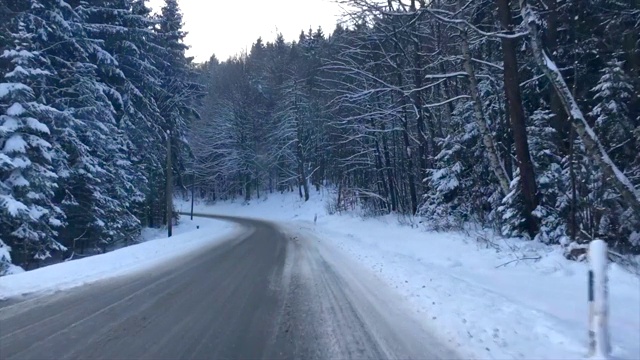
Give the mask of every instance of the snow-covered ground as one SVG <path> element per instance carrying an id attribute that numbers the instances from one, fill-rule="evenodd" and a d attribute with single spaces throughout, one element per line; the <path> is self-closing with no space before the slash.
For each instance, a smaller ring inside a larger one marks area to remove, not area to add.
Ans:
<path id="1" fill-rule="evenodd" d="M 75 287 L 101 280 L 133 273 L 139 271 L 143 271 L 161 263 L 186 255 L 204 247 L 213 245 L 227 238 L 234 232 L 235 226 L 229 223 L 210 219 L 196 218 L 192 221 L 184 217 L 179 225 L 175 227 L 171 238 L 166 238 L 166 230 L 145 230 L 141 236 L 145 242 L 102 254 L 48 266 L 30 271 L 0 277 L 0 300 L 36 293 L 50 293 Z"/>
<path id="2" fill-rule="evenodd" d="M 347 255 L 357 265 L 368 269 L 406 299 L 418 318 L 462 355 L 476 358 L 497 359 L 515 358 L 528 359 L 576 359 L 586 357 L 588 340 L 587 265 L 566 260 L 562 255 L 561 249 L 515 239 L 508 240 L 492 237 L 487 233 L 428 232 L 400 224 L 395 216 L 364 219 L 354 215 L 327 215 L 325 203 L 329 194 L 314 193 L 308 203 L 301 202 L 295 194 L 277 194 L 245 204 L 241 201 L 221 202 L 211 206 L 200 202 L 194 207 L 197 212 L 244 216 L 280 221 L 311 238 L 316 238 L 335 250 Z M 625 359 L 640 359 L 640 278 L 613 264 L 609 268 L 610 322 L 613 357 Z M 178 202 L 177 206 L 183 211 L 190 211 L 189 202 Z M 476 241 L 479 235 L 494 243 Z M 518 258 L 540 258 L 536 260 L 511 261 Z"/>

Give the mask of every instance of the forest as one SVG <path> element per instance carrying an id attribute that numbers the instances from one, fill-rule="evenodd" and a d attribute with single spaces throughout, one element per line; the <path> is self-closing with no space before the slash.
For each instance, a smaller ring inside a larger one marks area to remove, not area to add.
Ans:
<path id="1" fill-rule="evenodd" d="M 183 42 L 182 17 L 176 0 L 167 0 L 159 15 L 154 15 L 144 0 L 8 0 L 0 3 L 0 275 L 15 265 L 27 270 L 54 262 L 65 261 L 136 243 L 142 227 L 159 227 L 166 223 L 166 165 L 167 143 L 174 149 L 173 169 L 178 175 L 184 167 L 188 146 L 185 142 L 189 121 L 196 116 L 195 101 L 204 91 L 195 81 L 194 67 L 185 55 L 186 46 Z"/>
<path id="2" fill-rule="evenodd" d="M 12 0 L 0 5 L 0 275 L 14 264 L 26 269 L 88 255 L 135 243 L 143 227 L 160 227 L 178 216 L 167 208 L 167 189 L 190 190 L 212 202 L 239 197 L 247 201 L 275 192 L 295 192 L 306 201 L 322 186 L 336 192 L 328 208 L 331 213 L 358 208 L 370 217 L 387 213 L 415 217 L 434 230 L 456 230 L 475 223 L 504 236 L 515 236 L 574 249 L 595 238 L 604 239 L 617 254 L 640 254 L 640 3 L 632 0 L 344 0 L 343 21 L 333 29 L 304 29 L 296 41 L 257 39 L 249 51 L 223 61 L 213 57 L 201 65 L 186 57 L 181 15 L 177 0 L 168 0 L 157 15 L 141 0 Z"/>
<path id="3" fill-rule="evenodd" d="M 270 42 L 259 38 L 248 52 L 222 62 L 214 57 L 199 67 L 201 83 L 207 90 L 189 138 L 193 151 L 198 188 L 211 200 L 242 195 L 247 201 L 266 192 L 297 191 L 304 200 L 312 196 L 314 187 L 331 185 L 337 193 L 329 207 L 332 212 L 358 207 L 370 215 L 394 213 L 421 217 L 431 229 L 459 229 L 470 223 L 492 228 L 504 236 L 522 236 L 549 244 L 561 244 L 573 249 L 594 238 L 605 239 L 617 252 L 640 252 L 640 4 L 636 1 L 584 0 L 421 0 L 347 0 L 345 22 L 328 35 L 321 29 L 302 31 L 297 41 L 286 43 L 281 36 Z"/>

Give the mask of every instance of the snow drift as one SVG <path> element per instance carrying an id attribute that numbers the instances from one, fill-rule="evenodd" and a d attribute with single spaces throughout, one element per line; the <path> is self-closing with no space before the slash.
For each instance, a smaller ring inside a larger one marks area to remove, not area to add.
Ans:
<path id="1" fill-rule="evenodd" d="M 48 266 L 30 271 L 0 277 L 0 300 L 35 293 L 50 293 L 75 287 L 105 279 L 129 274 L 149 269 L 162 263 L 191 253 L 223 241 L 234 233 L 235 225 L 228 223 L 210 219 L 194 218 L 194 220 L 182 219 L 183 223 L 175 228 L 175 235 L 168 239 L 162 230 L 146 230 L 142 237 L 148 239 L 157 238 L 148 241 L 102 254 Z"/>

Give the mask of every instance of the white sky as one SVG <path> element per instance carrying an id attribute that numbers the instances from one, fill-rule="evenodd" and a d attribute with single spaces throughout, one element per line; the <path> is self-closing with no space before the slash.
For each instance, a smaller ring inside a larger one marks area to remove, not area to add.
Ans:
<path id="1" fill-rule="evenodd" d="M 195 62 L 205 62 L 213 53 L 221 61 L 244 50 L 249 51 L 252 43 L 261 36 L 264 42 L 272 42 L 281 31 L 286 41 L 297 40 L 301 30 L 307 31 L 310 27 L 315 30 L 318 26 L 322 26 L 324 33 L 328 34 L 332 32 L 341 12 L 340 6 L 331 0 L 178 0 L 183 14 L 184 29 L 189 33 L 185 41 L 191 48 L 187 55 L 195 57 Z M 148 5 L 157 10 L 164 4 L 164 0 L 150 0 Z"/>

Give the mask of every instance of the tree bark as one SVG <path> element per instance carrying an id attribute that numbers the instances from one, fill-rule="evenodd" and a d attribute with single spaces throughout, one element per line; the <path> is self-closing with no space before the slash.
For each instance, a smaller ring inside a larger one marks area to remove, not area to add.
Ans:
<path id="1" fill-rule="evenodd" d="M 389 193 L 391 202 L 391 211 L 397 211 L 397 205 L 395 184 L 393 172 L 393 168 L 391 162 L 391 158 L 389 150 L 386 131 L 386 125 L 382 122 L 380 126 L 382 133 L 382 142 L 384 155 L 387 180 L 388 185 L 389 189 Z"/>
<path id="2" fill-rule="evenodd" d="M 389 188 L 385 178 L 384 168 L 382 159 L 382 155 L 380 147 L 380 140 L 378 135 L 375 135 L 374 143 L 375 145 L 375 149 L 374 156 L 375 154 L 376 173 L 375 171 L 377 185 L 378 183 L 379 190 L 382 194 L 385 200 L 381 205 L 389 212 L 391 211 L 390 206 L 389 192 Z M 370 124 L 373 130 L 377 127 L 373 120 L 370 120 Z M 384 136 L 384 134 L 381 135 Z"/>
<path id="3" fill-rule="evenodd" d="M 404 96 L 400 96 L 402 112 L 401 119 L 403 129 L 402 133 L 403 137 L 404 149 L 403 153 L 406 155 L 406 170 L 408 177 L 408 181 L 411 209 L 411 214 L 415 214 L 417 211 L 417 192 L 415 180 L 414 167 L 411 151 L 411 145 L 409 137 L 409 133 L 408 116 Z M 399 86 L 402 86 L 402 75 L 398 73 Z"/>
<path id="4" fill-rule="evenodd" d="M 408 176 L 410 198 L 411 200 L 411 214 L 416 214 L 418 205 L 417 204 L 417 193 L 415 181 L 414 168 L 414 163 L 413 165 L 409 136 L 408 119 L 408 115 L 406 114 L 406 110 L 403 110 L 403 138 L 405 147 L 406 163 L 406 169 Z"/>
<path id="5" fill-rule="evenodd" d="M 410 197 L 411 214 L 416 214 L 418 208 L 418 204 L 414 165 L 412 158 L 409 135 L 408 115 L 407 113 L 405 96 L 401 95 L 400 98 L 400 106 L 402 110 L 401 119 L 403 130 L 403 137 L 404 147 L 403 152 L 406 156 L 406 166 L 405 171 L 407 172 L 408 178 L 409 193 Z M 399 61 L 396 63 L 398 87 L 402 88 L 404 82 L 403 79 L 403 75 L 400 70 Z M 396 43 L 396 51 L 399 50 Z"/>
<path id="6" fill-rule="evenodd" d="M 555 141 L 565 155 L 570 150 L 571 144 L 566 141 L 570 136 L 569 133 L 571 126 L 567 120 L 567 116 L 564 111 L 562 103 L 552 85 L 549 89 L 550 105 L 553 116 L 551 123 L 557 133 Z M 546 18 L 546 24 L 545 43 L 551 54 L 557 49 L 558 27 L 558 8 L 557 0 L 544 0 L 545 5 L 548 9 L 548 14 Z"/>
<path id="7" fill-rule="evenodd" d="M 481 135 L 483 143 L 488 155 L 491 169 L 498 180 L 504 195 L 510 194 L 510 182 L 502 165 L 499 160 L 498 151 L 485 119 L 482 103 L 478 89 L 477 81 L 473 67 L 472 62 L 467 35 L 464 29 L 461 31 L 462 45 L 462 50 L 464 61 L 464 67 L 469 79 L 471 96 L 473 100 L 475 119 Z"/>
<path id="8" fill-rule="evenodd" d="M 251 199 L 251 176 L 247 168 L 247 172 L 245 176 L 245 190 L 244 188 L 245 196 L 245 201 L 250 201 Z"/>
<path id="9" fill-rule="evenodd" d="M 428 149 L 428 138 L 426 134 L 426 130 L 422 97 L 420 91 L 415 90 L 411 92 L 411 97 L 416 115 L 416 124 L 419 142 L 418 155 L 419 174 L 422 181 L 426 176 Z M 412 37 L 414 57 L 413 83 L 414 89 L 420 89 L 423 84 L 421 45 L 418 34 L 414 34 Z M 411 6 L 413 11 L 415 11 L 415 3 L 413 0 Z M 420 23 L 416 19 L 416 24 Z"/>
<path id="10" fill-rule="evenodd" d="M 193 220 L 194 207 L 195 189 L 195 171 L 192 175 L 191 194 L 191 203 L 190 220 Z"/>
<path id="11" fill-rule="evenodd" d="M 173 192 L 172 194 L 173 187 L 172 170 L 172 152 L 171 133 L 169 130 L 167 133 L 167 150 L 166 189 L 166 215 L 167 229 L 168 237 L 172 237 L 173 204 L 172 201 Z"/>
<path id="12" fill-rule="evenodd" d="M 523 195 L 526 224 L 529 235 L 533 237 L 539 229 L 538 221 L 532 213 L 538 205 L 536 180 L 533 165 L 530 154 L 526 129 L 526 122 L 519 85 L 518 74 L 518 67 L 516 51 L 516 39 L 504 37 L 501 39 L 503 51 L 504 83 L 505 94 L 508 102 L 509 115 L 520 175 L 521 190 Z M 512 33 L 513 26 L 509 0 L 497 0 L 498 13 L 501 25 L 508 33 Z"/>
<path id="13" fill-rule="evenodd" d="M 308 201 L 310 196 L 309 194 L 309 190 L 307 178 L 305 171 L 305 160 L 302 142 L 302 133 L 303 131 L 302 126 L 300 123 L 300 119 L 298 119 L 297 130 L 297 144 L 296 148 L 297 150 L 298 164 L 298 168 L 300 185 L 304 191 L 304 200 Z"/>

